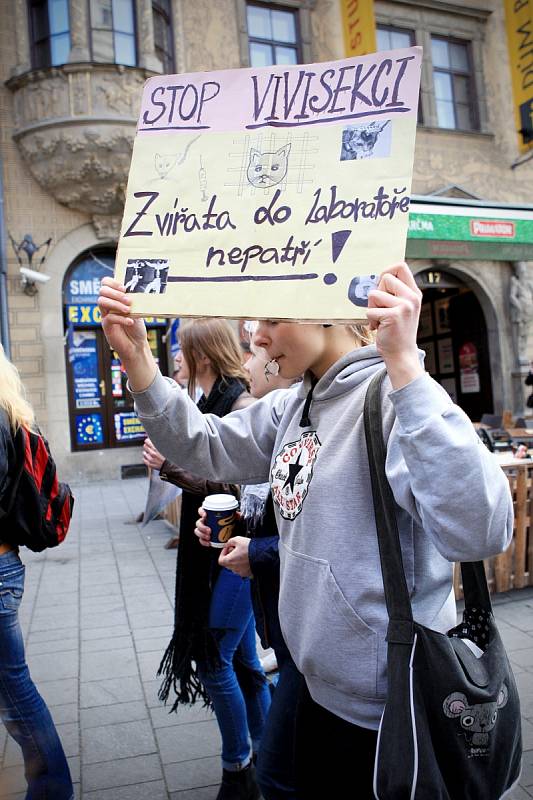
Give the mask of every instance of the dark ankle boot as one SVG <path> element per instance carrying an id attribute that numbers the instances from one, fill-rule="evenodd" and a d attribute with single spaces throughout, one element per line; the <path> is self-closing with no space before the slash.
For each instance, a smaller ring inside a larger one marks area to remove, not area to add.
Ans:
<path id="1" fill-rule="evenodd" d="M 221 785 L 216 800 L 260 800 L 260 793 L 255 776 L 255 768 L 251 762 L 244 769 L 237 771 L 230 771 L 223 769 L 223 776 Z"/>

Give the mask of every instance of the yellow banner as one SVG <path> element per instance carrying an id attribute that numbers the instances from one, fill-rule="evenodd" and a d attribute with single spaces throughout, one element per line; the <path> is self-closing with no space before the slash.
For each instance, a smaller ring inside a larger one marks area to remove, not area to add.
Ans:
<path id="1" fill-rule="evenodd" d="M 365 55 L 376 51 L 376 28 L 374 15 L 373 0 L 340 0 L 341 4 L 345 49 L 345 55 L 348 57 Z"/>
<path id="2" fill-rule="evenodd" d="M 520 151 L 524 153 L 533 148 L 533 0 L 504 0 L 506 13 L 506 24 L 513 92 L 516 129 L 518 133 Z"/>

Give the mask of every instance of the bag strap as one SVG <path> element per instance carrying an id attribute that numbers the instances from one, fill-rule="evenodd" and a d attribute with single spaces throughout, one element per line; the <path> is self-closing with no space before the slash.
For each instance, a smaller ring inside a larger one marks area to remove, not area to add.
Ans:
<path id="1" fill-rule="evenodd" d="M 381 396 L 386 370 L 382 370 L 373 377 L 368 387 L 365 399 L 364 412 L 365 435 L 368 455 L 377 532 L 385 598 L 389 619 L 387 641 L 411 645 L 414 635 L 412 608 L 405 576 L 396 515 L 395 510 L 397 506 L 385 471 L 386 448 L 383 436 L 382 405 Z M 492 610 L 483 561 L 461 563 L 465 606 L 478 606 L 489 611 Z"/>

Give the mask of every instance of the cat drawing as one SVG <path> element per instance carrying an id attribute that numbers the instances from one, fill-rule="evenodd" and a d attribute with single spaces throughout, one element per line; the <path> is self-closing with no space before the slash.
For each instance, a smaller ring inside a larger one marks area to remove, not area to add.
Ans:
<path id="1" fill-rule="evenodd" d="M 262 153 L 255 149 L 250 149 L 250 159 L 247 170 L 247 177 L 250 184 L 255 187 L 260 188 L 268 188 L 281 182 L 286 177 L 288 166 L 288 157 L 291 147 L 290 143 L 274 152 L 268 152 Z"/>
<path id="2" fill-rule="evenodd" d="M 171 170 L 176 166 L 180 165 L 185 161 L 188 151 L 194 142 L 201 137 L 197 136 L 192 141 L 188 143 L 184 151 L 176 154 L 162 154 L 156 153 L 154 157 L 154 163 L 155 169 L 160 179 L 166 179 Z"/>

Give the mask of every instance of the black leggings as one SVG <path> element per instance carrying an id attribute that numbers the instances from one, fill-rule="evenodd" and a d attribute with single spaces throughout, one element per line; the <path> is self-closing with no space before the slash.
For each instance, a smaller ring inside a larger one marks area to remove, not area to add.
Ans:
<path id="1" fill-rule="evenodd" d="M 361 728 L 338 717 L 313 701 L 304 680 L 302 680 L 296 717 L 295 748 L 296 775 L 299 800 L 342 800 L 345 796 L 353 800 L 374 800 L 373 787 L 373 773 L 377 736 L 377 731 Z"/>

